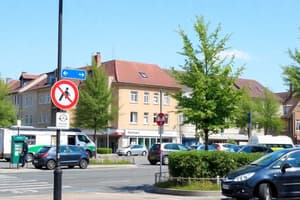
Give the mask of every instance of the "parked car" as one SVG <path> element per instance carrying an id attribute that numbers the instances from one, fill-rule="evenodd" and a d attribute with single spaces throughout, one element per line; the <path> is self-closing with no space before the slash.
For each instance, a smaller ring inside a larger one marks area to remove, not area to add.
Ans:
<path id="1" fill-rule="evenodd" d="M 196 149 L 199 151 L 204 151 L 205 150 L 205 146 L 206 145 L 203 144 L 199 145 Z M 212 151 L 217 150 L 214 145 L 208 145 L 208 151 Z"/>
<path id="2" fill-rule="evenodd" d="M 128 156 L 135 155 L 139 155 L 146 156 L 148 152 L 147 148 L 145 146 L 141 145 L 129 145 L 128 147 L 120 148 L 117 149 L 116 153 L 120 156 L 124 155 Z"/>
<path id="3" fill-rule="evenodd" d="M 148 155 L 148 161 L 149 161 L 151 165 L 155 165 L 158 162 L 160 162 L 160 156 L 162 153 L 162 163 L 163 165 L 167 165 L 168 163 L 168 156 L 171 152 L 182 151 L 188 151 L 188 148 L 185 146 L 181 144 L 173 143 L 165 143 L 159 144 L 161 143 L 155 143 L 157 144 L 153 144 L 150 149 Z"/>
<path id="4" fill-rule="evenodd" d="M 270 148 L 262 145 L 245 145 L 241 147 L 238 151 L 238 152 L 249 153 L 258 153 L 260 152 L 265 153 L 269 153 L 274 151 Z"/>
<path id="5" fill-rule="evenodd" d="M 233 152 L 236 152 L 241 148 L 237 145 L 228 143 L 215 143 L 211 144 L 216 147 L 215 148 L 218 150 L 225 151 Z"/>
<path id="6" fill-rule="evenodd" d="M 273 197 L 278 198 L 283 198 L 292 199 L 292 197 L 300 197 L 300 148 L 288 148 L 286 149 L 278 150 L 266 155 L 251 163 L 229 173 L 221 180 L 222 194 L 226 196 L 238 199 L 248 199 L 256 197 L 262 200 L 271 200 Z"/>
<path id="7" fill-rule="evenodd" d="M 83 169 L 87 168 L 89 161 L 89 157 L 87 153 L 84 148 L 74 145 L 61 145 L 60 148 L 60 165 L 63 166 L 68 166 L 69 168 L 73 168 L 74 166 L 78 166 Z M 56 165 L 56 146 L 44 146 L 35 154 L 33 158 L 32 163 L 34 167 L 40 169 L 44 167 L 48 169 L 54 169 Z"/>

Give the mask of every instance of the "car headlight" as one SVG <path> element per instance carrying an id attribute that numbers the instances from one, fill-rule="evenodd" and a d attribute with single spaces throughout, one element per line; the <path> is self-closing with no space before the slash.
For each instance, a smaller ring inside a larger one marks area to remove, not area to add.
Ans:
<path id="1" fill-rule="evenodd" d="M 240 182 L 245 181 L 252 177 L 255 173 L 254 172 L 250 172 L 250 173 L 243 174 L 239 176 L 238 176 L 235 178 L 234 179 L 235 182 Z"/>

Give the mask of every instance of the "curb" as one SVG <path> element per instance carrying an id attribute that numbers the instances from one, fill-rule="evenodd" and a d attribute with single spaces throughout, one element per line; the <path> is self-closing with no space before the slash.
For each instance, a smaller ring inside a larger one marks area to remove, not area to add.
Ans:
<path id="1" fill-rule="evenodd" d="M 201 191 L 179 190 L 173 189 L 161 188 L 153 186 L 151 190 L 151 192 L 161 194 L 177 195 L 186 196 L 204 196 L 211 197 L 213 196 L 220 197 L 222 196 L 221 191 Z"/>

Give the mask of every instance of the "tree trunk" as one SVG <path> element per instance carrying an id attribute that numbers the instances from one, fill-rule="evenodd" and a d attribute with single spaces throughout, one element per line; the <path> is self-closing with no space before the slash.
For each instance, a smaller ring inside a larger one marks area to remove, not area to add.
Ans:
<path id="1" fill-rule="evenodd" d="M 207 129 L 204 130 L 205 138 L 205 151 L 209 150 L 208 149 L 208 136 L 209 130 Z"/>

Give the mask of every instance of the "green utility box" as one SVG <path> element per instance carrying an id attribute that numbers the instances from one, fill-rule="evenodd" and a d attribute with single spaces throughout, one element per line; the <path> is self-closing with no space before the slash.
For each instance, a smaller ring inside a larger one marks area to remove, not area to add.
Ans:
<path id="1" fill-rule="evenodd" d="M 14 164 L 18 164 L 20 160 L 20 157 L 22 152 L 23 144 L 26 138 L 25 136 L 12 136 L 11 141 L 11 163 Z"/>

